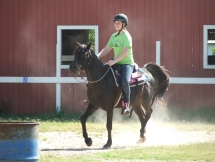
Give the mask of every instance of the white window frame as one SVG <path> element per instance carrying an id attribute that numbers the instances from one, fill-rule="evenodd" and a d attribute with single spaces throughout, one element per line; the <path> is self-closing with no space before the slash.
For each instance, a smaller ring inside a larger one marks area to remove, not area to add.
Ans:
<path id="1" fill-rule="evenodd" d="M 90 29 L 88 30 L 93 29 L 95 30 L 95 43 L 94 47 L 95 53 L 98 53 L 99 42 L 98 41 L 99 36 L 98 33 L 98 25 L 61 25 L 57 26 L 57 49 L 58 49 L 56 54 L 61 56 L 57 58 L 61 59 L 56 61 L 59 62 L 60 62 L 60 68 L 63 69 L 69 69 L 69 65 L 63 65 L 61 64 L 62 48 L 62 44 L 61 40 L 62 36 L 62 30 L 79 30 L 84 29 L 82 30 Z M 82 43 L 88 43 L 86 42 L 79 42 Z"/>
<path id="2" fill-rule="evenodd" d="M 209 44 L 208 37 L 208 29 L 215 29 L 215 25 L 204 25 L 203 28 L 203 68 L 206 69 L 215 69 L 215 65 L 208 65 L 208 49 L 209 51 L 208 42 Z M 210 41 L 210 43 L 213 43 L 213 41 Z M 215 45 L 215 40 L 214 43 Z"/>

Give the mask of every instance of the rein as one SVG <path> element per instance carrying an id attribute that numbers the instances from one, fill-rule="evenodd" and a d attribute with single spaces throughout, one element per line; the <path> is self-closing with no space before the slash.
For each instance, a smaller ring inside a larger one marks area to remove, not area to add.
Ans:
<path id="1" fill-rule="evenodd" d="M 96 83 L 103 79 L 107 73 L 110 69 L 111 68 L 110 66 L 103 76 L 99 79 L 95 81 L 88 81 L 88 83 Z M 76 76 L 75 78 L 79 83 L 83 83 L 87 82 L 87 78 L 86 80 L 82 82 L 76 79 Z"/>
<path id="2" fill-rule="evenodd" d="M 109 67 L 105 74 L 99 79 L 95 81 L 88 81 L 88 83 L 96 83 L 103 79 L 107 73 L 110 69 L 111 67 L 109 65 Z"/>

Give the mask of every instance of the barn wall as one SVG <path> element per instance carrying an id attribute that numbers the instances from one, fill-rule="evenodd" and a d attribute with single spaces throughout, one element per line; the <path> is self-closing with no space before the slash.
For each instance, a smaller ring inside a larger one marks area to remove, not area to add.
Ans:
<path id="1" fill-rule="evenodd" d="M 214 8 L 215 4 L 214 0 L 155 0 L 120 0 L 116 1 L 112 0 L 80 0 L 76 1 L 72 0 L 0 0 L 0 46 L 1 52 L 0 67 L 0 76 L 55 76 L 56 54 L 56 41 L 57 25 L 99 25 L 99 49 L 101 50 L 106 44 L 111 34 L 115 32 L 112 21 L 114 15 L 121 12 L 126 14 L 129 18 L 129 22 L 128 29 L 133 38 L 133 48 L 135 61 L 141 66 L 148 62 L 155 62 L 155 41 L 161 41 L 161 64 L 173 73 L 171 77 L 211 77 L 215 76 L 215 70 L 207 70 L 203 69 L 203 25 L 215 24 L 214 16 L 215 12 Z M 52 112 L 55 108 L 55 84 L 6 84 L 0 84 L 0 99 L 7 100 L 11 99 L 13 113 L 18 114 L 30 114 L 46 112 Z M 214 102 L 210 99 L 214 92 L 214 86 L 208 85 L 171 85 L 166 97 L 171 105 L 175 105 L 188 108 L 195 108 L 202 106 L 214 106 Z M 72 111 L 82 111 L 86 108 L 81 104 L 82 99 L 86 98 L 86 89 L 85 84 L 64 84 L 62 87 L 62 107 L 67 108 Z M 62 69 L 62 76 L 69 76 L 68 71 Z M 105 62 L 112 57 L 112 54 L 101 59 Z"/>

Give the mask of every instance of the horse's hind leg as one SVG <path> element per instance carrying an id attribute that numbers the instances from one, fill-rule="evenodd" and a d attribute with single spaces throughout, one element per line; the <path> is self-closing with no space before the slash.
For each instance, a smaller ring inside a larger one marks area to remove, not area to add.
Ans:
<path id="1" fill-rule="evenodd" d="M 140 105 L 137 106 L 137 104 L 134 108 L 135 113 L 137 114 L 139 119 L 141 123 L 140 136 L 140 140 L 137 142 L 145 142 L 146 138 L 145 136 L 146 128 L 147 123 L 151 116 L 152 111 L 151 108 L 145 109 L 145 110 L 144 112 L 144 108 Z"/>
<path id="2" fill-rule="evenodd" d="M 80 119 L 82 126 L 83 137 L 84 137 L 86 145 L 89 146 L 93 145 L 92 144 L 92 139 L 89 137 L 88 136 L 86 128 L 86 121 L 89 116 L 99 108 L 96 108 L 90 104 L 91 105 L 88 105 L 87 109 L 84 114 L 80 117 Z"/>

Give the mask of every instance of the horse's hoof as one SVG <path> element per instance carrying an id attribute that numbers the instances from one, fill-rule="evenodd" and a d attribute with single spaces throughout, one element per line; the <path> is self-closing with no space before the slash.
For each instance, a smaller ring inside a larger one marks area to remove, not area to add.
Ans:
<path id="1" fill-rule="evenodd" d="M 146 141 L 146 137 L 142 137 L 144 138 L 141 137 L 140 138 L 137 142 L 138 143 L 144 143 Z"/>
<path id="2" fill-rule="evenodd" d="M 85 138 L 85 142 L 88 147 L 92 145 L 92 139 L 91 138 L 87 138 L 86 140 Z"/>
<path id="3" fill-rule="evenodd" d="M 109 144 L 105 144 L 103 147 L 103 149 L 110 149 L 111 147 L 111 145 Z"/>

